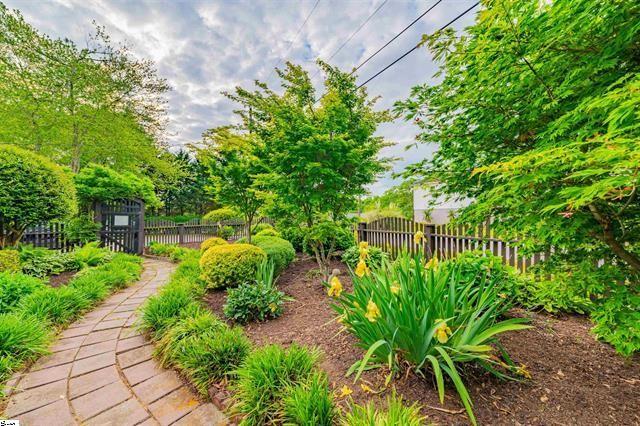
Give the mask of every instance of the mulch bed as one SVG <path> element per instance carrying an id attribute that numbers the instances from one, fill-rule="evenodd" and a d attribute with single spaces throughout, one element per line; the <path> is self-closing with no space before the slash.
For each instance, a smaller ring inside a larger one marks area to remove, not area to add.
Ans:
<path id="1" fill-rule="evenodd" d="M 502 335 L 501 341 L 516 362 L 525 364 L 534 378 L 521 382 L 503 382 L 481 370 L 471 367 L 466 370 L 464 380 L 474 402 L 474 411 L 479 424 L 502 425 L 640 425 L 640 356 L 627 361 L 616 354 L 609 345 L 595 341 L 589 330 L 591 326 L 587 317 L 568 315 L 557 316 L 514 310 L 513 315 L 530 317 L 535 328 Z M 383 391 L 378 395 L 365 392 L 350 378 L 343 377 L 349 368 L 365 351 L 357 346 L 358 341 L 334 321 L 335 314 L 330 307 L 331 302 L 314 271 L 316 267 L 314 259 L 299 257 L 280 277 L 277 284 L 280 289 L 296 300 L 287 303 L 284 314 L 280 318 L 263 323 L 252 323 L 245 327 L 246 334 L 257 344 L 276 343 L 287 345 L 295 342 L 303 345 L 319 347 L 325 354 L 322 367 L 328 374 L 334 388 L 339 389 L 346 384 L 354 390 L 352 397 L 358 403 L 385 398 L 388 392 Z M 468 420 L 452 384 L 448 385 L 445 404 L 440 405 L 432 377 L 423 378 L 410 374 L 392 381 L 398 392 L 409 402 L 418 401 L 430 422 L 450 425 L 467 424 Z M 371 371 L 363 374 L 363 380 L 375 391 L 384 389 L 384 371 Z M 211 309 L 221 317 L 225 293 L 219 290 L 206 296 Z M 344 272 L 341 278 L 346 290 L 350 289 L 351 281 Z M 344 264 L 337 262 L 334 266 L 346 271 Z"/>
<path id="2" fill-rule="evenodd" d="M 59 274 L 50 276 L 48 285 L 55 288 L 68 284 L 75 275 L 76 275 L 78 271 L 66 271 Z"/>

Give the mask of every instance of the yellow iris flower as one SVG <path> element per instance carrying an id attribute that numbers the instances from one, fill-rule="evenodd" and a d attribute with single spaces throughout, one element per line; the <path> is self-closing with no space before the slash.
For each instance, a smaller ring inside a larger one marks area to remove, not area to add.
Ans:
<path id="1" fill-rule="evenodd" d="M 437 269 L 439 261 L 438 260 L 437 256 L 433 256 L 426 264 L 425 267 L 428 269 Z"/>
<path id="2" fill-rule="evenodd" d="M 449 337 L 452 333 L 452 331 L 447 325 L 445 321 L 441 319 L 438 319 L 434 322 L 438 324 L 435 332 L 434 337 L 442 344 L 446 343 Z"/>
<path id="3" fill-rule="evenodd" d="M 328 295 L 332 297 L 340 297 L 341 294 L 343 290 L 343 288 L 342 284 L 337 276 L 335 276 L 331 279 L 330 284 L 330 286 L 328 290 Z"/>
<path id="4" fill-rule="evenodd" d="M 341 389 L 339 396 L 339 398 L 342 398 L 351 395 L 353 392 L 353 390 L 346 385 L 343 385 L 343 386 Z"/>
<path id="5" fill-rule="evenodd" d="M 421 244 L 425 239 L 424 234 L 422 231 L 417 231 L 414 235 L 414 243 L 417 245 Z"/>
<path id="6" fill-rule="evenodd" d="M 368 245 L 369 243 L 365 241 L 363 241 L 359 243 L 359 248 L 362 249 L 368 249 Z"/>
<path id="7" fill-rule="evenodd" d="M 355 272 L 356 275 L 361 278 L 364 277 L 365 274 L 369 274 L 369 269 L 367 266 L 365 261 L 361 259 L 357 265 Z"/>
<path id="8" fill-rule="evenodd" d="M 398 282 L 396 281 L 394 281 L 390 287 L 391 292 L 396 295 L 400 293 L 401 289 L 401 288 Z"/>
<path id="9" fill-rule="evenodd" d="M 365 315 L 366 318 L 371 322 L 376 322 L 377 320 L 381 315 L 380 311 L 376 304 L 371 300 L 370 299 L 367 305 L 367 311 Z"/>

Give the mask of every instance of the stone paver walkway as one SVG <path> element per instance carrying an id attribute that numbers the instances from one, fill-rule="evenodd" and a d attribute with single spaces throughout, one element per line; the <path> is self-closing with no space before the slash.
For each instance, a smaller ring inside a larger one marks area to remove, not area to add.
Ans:
<path id="1" fill-rule="evenodd" d="M 21 426 L 90 425 L 211 425 L 226 424 L 226 418 L 210 403 L 202 403 L 173 371 L 162 369 L 152 357 L 153 346 L 145 337 L 132 328 L 137 308 L 151 295 L 164 285 L 175 268 L 173 264 L 158 260 L 147 259 L 144 263 L 145 269 L 139 282 L 112 296 L 61 333 L 58 340 L 52 348 L 52 354 L 38 360 L 26 374 L 13 378 L 9 385 L 10 398 L 3 417 L 20 420 Z"/>

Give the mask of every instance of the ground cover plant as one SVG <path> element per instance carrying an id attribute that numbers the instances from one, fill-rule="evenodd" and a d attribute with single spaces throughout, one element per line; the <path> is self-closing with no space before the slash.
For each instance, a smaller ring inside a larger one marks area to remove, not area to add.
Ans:
<path id="1" fill-rule="evenodd" d="M 18 250 L 5 249 L 0 251 L 0 272 L 6 271 L 13 272 L 20 270 L 20 256 Z"/>
<path id="2" fill-rule="evenodd" d="M 519 374 L 525 375 L 501 349 L 495 337 L 505 332 L 526 329 L 525 319 L 518 318 L 503 320 L 498 319 L 511 305 L 499 296 L 498 286 L 484 275 L 471 279 L 458 268 L 438 267 L 434 261 L 425 267 L 420 256 L 402 255 L 392 263 L 387 262 L 381 268 L 353 275 L 354 285 L 352 293 L 342 292 L 335 308 L 347 330 L 358 338 L 361 346 L 366 352 L 362 360 L 355 363 L 352 369 L 357 379 L 367 367 L 386 365 L 394 375 L 406 361 L 417 374 L 428 370 L 434 374 L 441 402 L 444 402 L 445 376 L 453 383 L 472 422 L 475 423 L 471 399 L 460 375 L 462 363 L 475 363 L 501 378 L 515 378 Z"/>
<path id="3" fill-rule="evenodd" d="M 254 281 L 247 282 L 242 284 L 236 288 L 228 288 L 226 302 L 224 306 L 224 313 L 227 318 L 233 321 L 241 324 L 245 324 L 251 321 L 264 321 L 268 319 L 277 318 L 282 314 L 286 298 L 285 294 L 277 289 L 275 285 L 275 268 L 272 261 L 266 259 L 259 267 Z"/>

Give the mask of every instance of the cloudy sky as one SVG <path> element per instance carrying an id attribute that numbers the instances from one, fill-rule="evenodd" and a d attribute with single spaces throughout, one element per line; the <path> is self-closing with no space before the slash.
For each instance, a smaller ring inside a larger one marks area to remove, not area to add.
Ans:
<path id="1" fill-rule="evenodd" d="M 169 142 L 175 146 L 197 141 L 204 129 L 232 122 L 234 105 L 219 93 L 224 90 L 231 90 L 236 86 L 251 87 L 255 79 L 266 81 L 272 86 L 278 84 L 273 69 L 287 59 L 303 65 L 312 75 L 316 74 L 315 59 L 320 58 L 327 60 L 332 56 L 331 63 L 347 70 L 360 63 L 437 1 L 429 0 L 320 0 L 314 10 L 317 0 L 211 0 L 207 1 L 99 0 L 3 0 L 8 7 L 19 9 L 30 23 L 51 36 L 69 38 L 83 45 L 87 34 L 93 29 L 92 20 L 104 26 L 116 41 L 127 41 L 137 55 L 151 58 L 156 62 L 160 75 L 166 78 L 174 89 L 169 98 L 170 128 Z M 425 49 L 419 49 L 367 85 L 370 95 L 381 95 L 380 108 L 391 107 L 396 100 L 405 98 L 413 85 L 432 81 L 436 66 Z M 475 0 L 444 0 L 419 22 L 359 70 L 359 81 L 363 82 L 416 44 L 422 34 L 432 32 L 473 4 Z M 401 157 L 394 167 L 396 171 L 429 155 L 436 147 L 423 146 L 405 151 L 404 147 L 412 143 L 417 129 L 409 123 L 399 121 L 382 126 L 378 133 L 397 144 L 384 152 L 385 156 Z M 372 192 L 379 193 L 394 183 L 388 175 L 371 187 Z M 469 13 L 452 27 L 460 29 L 472 23 L 474 13 Z M 321 93 L 322 75 L 317 74 L 313 82 Z M 369 21 L 354 35 L 369 16 Z"/>

